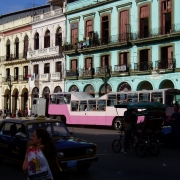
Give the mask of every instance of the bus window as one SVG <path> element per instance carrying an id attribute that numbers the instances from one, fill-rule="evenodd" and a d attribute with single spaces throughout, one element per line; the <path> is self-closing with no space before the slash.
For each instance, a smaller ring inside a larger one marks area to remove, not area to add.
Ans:
<path id="1" fill-rule="evenodd" d="M 119 104 L 127 101 L 127 95 L 125 94 L 117 94 L 117 104 Z"/>
<path id="2" fill-rule="evenodd" d="M 97 101 L 98 111 L 106 111 L 106 100 L 99 100 Z"/>
<path id="3" fill-rule="evenodd" d="M 107 106 L 115 106 L 113 105 L 117 103 L 116 94 L 109 94 L 107 98 Z"/>
<path id="4" fill-rule="evenodd" d="M 56 95 L 57 103 L 58 104 L 64 104 L 64 98 L 63 94 L 58 94 Z"/>
<path id="5" fill-rule="evenodd" d="M 140 93 L 139 96 L 139 102 L 149 102 L 150 100 L 150 93 Z"/>
<path id="6" fill-rule="evenodd" d="M 96 100 L 89 100 L 88 103 L 88 111 L 97 111 L 96 102 Z"/>
<path id="7" fill-rule="evenodd" d="M 66 100 L 67 102 L 65 103 L 70 104 L 71 98 L 71 94 L 66 94 Z"/>
<path id="8" fill-rule="evenodd" d="M 71 101 L 71 111 L 78 111 L 78 101 Z"/>
<path id="9" fill-rule="evenodd" d="M 87 101 L 80 101 L 79 106 L 79 111 L 87 111 Z"/>
<path id="10" fill-rule="evenodd" d="M 151 101 L 158 102 L 164 103 L 163 102 L 163 96 L 162 92 L 153 92 L 151 96 Z"/>
<path id="11" fill-rule="evenodd" d="M 56 104 L 56 96 L 54 95 L 50 95 L 50 104 Z"/>
<path id="12" fill-rule="evenodd" d="M 37 104 L 37 100 L 33 100 L 33 105 Z"/>
<path id="13" fill-rule="evenodd" d="M 138 102 L 138 94 L 134 93 L 130 93 L 128 94 L 127 95 L 127 101 L 130 102 Z"/>

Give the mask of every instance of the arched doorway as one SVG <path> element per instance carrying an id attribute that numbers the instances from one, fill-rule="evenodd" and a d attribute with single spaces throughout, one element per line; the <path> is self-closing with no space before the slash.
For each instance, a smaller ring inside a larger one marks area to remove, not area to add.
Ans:
<path id="1" fill-rule="evenodd" d="M 34 87 L 32 91 L 32 99 L 35 98 L 39 98 L 39 88 L 35 87 Z"/>
<path id="2" fill-rule="evenodd" d="M 105 85 L 104 84 L 100 87 L 99 96 L 99 97 L 103 96 L 105 93 Z M 107 93 L 108 93 L 112 92 L 112 88 L 108 83 L 107 85 Z"/>
<path id="3" fill-rule="evenodd" d="M 47 99 L 46 100 L 46 110 L 45 114 L 47 117 L 48 113 L 48 107 L 49 97 L 50 91 L 49 87 L 45 87 L 43 90 L 43 98 Z"/>
<path id="4" fill-rule="evenodd" d="M 165 80 L 161 82 L 159 86 L 159 89 L 172 88 L 174 89 L 174 83 L 170 80 Z"/>
<path id="5" fill-rule="evenodd" d="M 9 110 L 9 106 L 10 94 L 10 90 L 8 89 L 6 89 L 4 95 L 4 107 L 3 108 L 7 110 L 8 112 Z M 7 112 L 6 111 L 6 113 L 7 113 Z"/>
<path id="6" fill-rule="evenodd" d="M 117 91 L 117 92 L 126 91 L 124 92 L 131 91 L 131 85 L 130 87 L 129 83 L 124 82 L 124 83 L 119 84 Z"/>
<path id="7" fill-rule="evenodd" d="M 85 92 L 88 94 L 93 95 L 91 96 L 95 97 L 95 93 L 94 88 L 90 83 L 89 85 L 85 86 L 84 91 Z"/>
<path id="8" fill-rule="evenodd" d="M 25 110 L 28 109 L 28 90 L 29 89 L 25 88 L 22 90 L 21 97 L 21 110 L 22 114 L 25 114 Z"/>
<path id="9" fill-rule="evenodd" d="M 151 83 L 147 81 L 142 81 L 142 83 L 141 81 L 137 87 L 137 90 L 144 90 L 142 89 L 147 90 L 153 90 L 153 87 Z"/>
<path id="10" fill-rule="evenodd" d="M 56 86 L 54 90 L 54 93 L 58 93 L 62 92 L 62 90 L 60 86 Z"/>
<path id="11" fill-rule="evenodd" d="M 77 86 L 75 85 L 74 85 L 69 88 L 69 92 L 75 91 L 73 92 L 79 92 L 79 90 Z"/>

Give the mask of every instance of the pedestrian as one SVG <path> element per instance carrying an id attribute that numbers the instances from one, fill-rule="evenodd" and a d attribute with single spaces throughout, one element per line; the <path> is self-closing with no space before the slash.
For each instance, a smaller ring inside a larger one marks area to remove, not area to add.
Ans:
<path id="1" fill-rule="evenodd" d="M 124 114 L 125 130 L 124 134 L 123 149 L 121 151 L 125 154 L 127 154 L 127 147 L 128 149 L 130 139 L 132 134 L 136 127 L 137 121 L 136 109 L 129 109 L 125 111 Z"/>
<path id="2" fill-rule="evenodd" d="M 62 178 L 58 177 L 60 173 L 60 166 L 57 157 L 57 151 L 54 143 L 48 132 L 44 129 L 36 129 L 33 134 L 31 140 L 31 147 L 28 148 L 30 148 L 34 147 L 40 149 L 42 152 L 47 161 L 51 171 L 54 180 Z M 25 159 L 23 165 L 23 170 L 26 174 L 28 171 L 28 157 L 27 159 L 28 154 L 26 153 Z M 27 151 L 28 153 L 28 150 Z"/>
<path id="3" fill-rule="evenodd" d="M 18 118 L 18 109 L 16 109 L 16 118 Z"/>
<path id="4" fill-rule="evenodd" d="M 31 107 L 28 111 L 28 117 L 31 117 Z"/>
<path id="5" fill-rule="evenodd" d="M 174 148 L 178 148 L 180 151 L 180 116 L 179 107 L 180 106 L 176 105 L 174 107 L 174 112 L 171 117 L 170 120 L 171 129 L 172 139 L 172 146 L 170 147 Z"/>

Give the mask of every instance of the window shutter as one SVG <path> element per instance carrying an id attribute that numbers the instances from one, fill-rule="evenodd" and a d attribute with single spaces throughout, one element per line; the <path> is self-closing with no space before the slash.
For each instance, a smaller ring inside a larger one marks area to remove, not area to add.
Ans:
<path id="1" fill-rule="evenodd" d="M 77 60 L 72 60 L 71 63 L 71 69 L 74 71 L 76 71 L 77 67 Z"/>
<path id="2" fill-rule="evenodd" d="M 122 53 L 120 53 L 120 59 L 119 64 L 120 66 L 124 64 L 124 54 Z"/>
<path id="3" fill-rule="evenodd" d="M 106 65 L 105 62 L 105 56 L 102 56 L 101 59 L 101 67 L 104 67 Z"/>
<path id="4" fill-rule="evenodd" d="M 85 68 L 87 69 L 91 69 L 92 58 L 86 58 L 86 62 L 85 65 L 86 63 Z"/>
<path id="5" fill-rule="evenodd" d="M 129 21 L 129 10 L 124 10 L 126 11 L 121 11 L 120 14 L 120 31 L 121 41 L 124 41 L 128 38 L 126 37 L 128 32 L 129 32 L 129 25 L 128 27 Z"/>
<path id="6" fill-rule="evenodd" d="M 173 58 L 173 47 L 171 46 L 169 47 L 168 48 L 168 60 L 172 60 Z"/>

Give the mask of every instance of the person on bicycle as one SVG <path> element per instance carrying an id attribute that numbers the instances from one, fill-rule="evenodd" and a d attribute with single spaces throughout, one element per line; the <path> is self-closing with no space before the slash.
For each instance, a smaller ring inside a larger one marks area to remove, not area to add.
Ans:
<path id="1" fill-rule="evenodd" d="M 124 115 L 125 129 L 124 136 L 123 147 L 122 152 L 126 154 L 127 152 L 127 148 L 129 144 L 129 141 L 131 137 L 132 133 L 135 129 L 135 127 L 137 123 L 137 114 L 136 116 L 137 109 L 127 109 L 124 113 Z"/>

